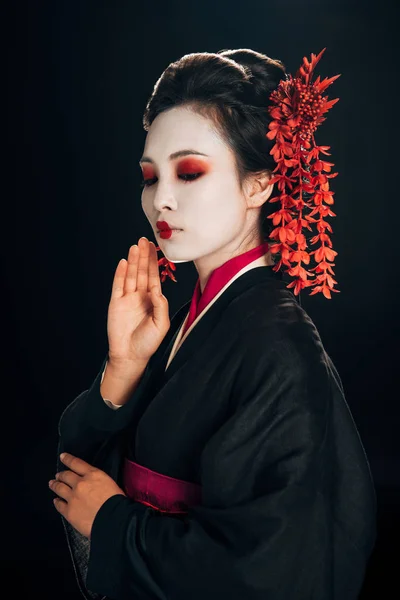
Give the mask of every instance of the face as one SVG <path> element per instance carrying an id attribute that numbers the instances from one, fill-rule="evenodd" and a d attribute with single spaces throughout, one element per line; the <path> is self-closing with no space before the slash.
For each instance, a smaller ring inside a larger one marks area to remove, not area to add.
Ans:
<path id="1" fill-rule="evenodd" d="M 233 153 L 214 129 L 211 121 L 187 108 L 177 107 L 159 114 L 153 122 L 146 136 L 143 158 L 148 157 L 152 162 L 143 159 L 140 163 L 144 184 L 142 199 L 143 210 L 152 227 L 156 242 L 167 259 L 175 263 L 194 261 L 198 270 L 211 271 L 245 250 L 239 248 L 257 222 L 258 212 L 247 210 L 246 201 L 238 181 Z M 170 228 L 178 228 L 182 231 L 173 232 L 170 237 L 160 236 L 158 222 L 165 221 Z M 187 155 L 170 158 L 171 154 L 185 150 L 191 150 Z"/>

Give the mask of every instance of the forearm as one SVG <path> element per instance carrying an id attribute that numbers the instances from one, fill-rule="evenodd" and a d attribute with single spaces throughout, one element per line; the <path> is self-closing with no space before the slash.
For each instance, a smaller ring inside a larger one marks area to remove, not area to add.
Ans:
<path id="1" fill-rule="evenodd" d="M 58 428 L 64 450 L 73 454 L 80 452 L 81 457 L 85 459 L 83 454 L 89 456 L 93 449 L 103 442 L 112 433 L 122 430 L 130 419 L 135 402 L 129 402 L 126 398 L 136 398 L 146 384 L 146 374 L 149 370 L 143 366 L 134 371 L 130 370 L 130 377 L 123 377 L 122 372 L 115 374 L 113 368 L 109 369 L 111 362 L 106 370 L 102 382 L 102 376 L 109 356 L 107 355 L 90 388 L 80 393 L 64 410 L 60 418 Z M 119 394 L 117 398 L 112 385 L 101 393 L 100 388 L 104 382 L 107 386 L 116 379 Z M 118 402 L 126 401 L 113 410 L 106 404 L 105 399 Z M 121 383 L 121 377 L 125 384 Z"/>
<path id="2" fill-rule="evenodd" d="M 124 405 L 129 399 L 135 391 L 146 369 L 148 362 L 139 362 L 116 365 L 107 361 L 104 373 L 103 374 L 100 387 L 100 394 L 104 400 L 108 400 L 114 405 L 119 407 Z"/>

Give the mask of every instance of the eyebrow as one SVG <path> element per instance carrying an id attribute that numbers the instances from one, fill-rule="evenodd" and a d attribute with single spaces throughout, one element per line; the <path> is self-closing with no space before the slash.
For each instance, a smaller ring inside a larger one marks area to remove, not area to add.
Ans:
<path id="1" fill-rule="evenodd" d="M 173 160 L 174 159 L 182 156 L 193 155 L 209 156 L 209 155 L 190 149 L 185 149 L 173 153 L 169 156 L 169 160 Z M 151 159 L 152 158 L 146 156 L 142 156 L 141 160 L 140 158 L 139 164 L 144 162 L 153 163 L 155 162 Z"/>

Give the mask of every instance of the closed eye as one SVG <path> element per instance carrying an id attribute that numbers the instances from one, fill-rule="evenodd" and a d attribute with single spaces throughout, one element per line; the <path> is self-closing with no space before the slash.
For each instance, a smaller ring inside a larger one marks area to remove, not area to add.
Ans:
<path id="1" fill-rule="evenodd" d="M 178 175 L 179 179 L 180 177 L 184 183 L 188 183 L 197 179 L 200 175 L 201 177 L 202 173 L 191 173 L 189 174 L 182 174 Z M 145 188 L 143 187 L 148 187 L 152 186 L 155 182 L 156 178 L 155 178 L 144 180 L 140 183 L 140 187 Z"/>

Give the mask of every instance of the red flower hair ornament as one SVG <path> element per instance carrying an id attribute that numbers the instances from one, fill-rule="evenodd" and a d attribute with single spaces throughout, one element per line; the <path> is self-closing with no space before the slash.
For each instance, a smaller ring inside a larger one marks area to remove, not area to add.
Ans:
<path id="1" fill-rule="evenodd" d="M 329 179 L 336 177 L 338 173 L 331 173 L 333 163 L 322 160 L 320 154 L 329 155 L 330 146 L 317 146 L 313 135 L 318 126 L 326 119 L 322 116 L 340 99 L 329 100 L 322 94 L 341 74 L 320 81 L 320 76 L 312 83 L 313 71 L 326 49 L 325 47 L 317 56 L 312 53 L 310 62 L 305 56 L 296 76 L 288 75 L 269 96 L 270 104 L 268 111 L 273 120 L 269 124 L 269 131 L 265 136 L 270 140 L 275 140 L 275 144 L 270 152 L 277 164 L 269 183 L 276 183 L 280 194 L 267 202 L 281 202 L 281 208 L 269 216 L 275 227 L 269 236 L 271 240 L 280 240 L 269 247 L 272 254 L 280 253 L 280 259 L 272 269 L 276 272 L 284 265 L 290 268 L 285 271 L 295 279 L 286 288 L 294 288 L 295 296 L 306 287 L 315 286 L 309 296 L 322 292 L 326 299 L 331 299 L 331 292 L 340 292 L 333 287 L 337 282 L 333 277 L 334 258 L 338 253 L 332 249 L 331 239 L 326 231 L 332 232 L 331 226 L 324 218 L 337 216 L 329 207 L 334 203 L 333 193 L 329 187 Z M 163 257 L 157 263 L 164 268 L 161 273 L 162 283 L 168 277 L 176 282 L 173 272 L 176 268 L 175 264 Z M 320 242 L 320 247 L 310 252 L 306 251 L 307 245 L 303 227 L 311 230 L 310 223 L 316 223 L 317 234 L 309 240 L 312 245 Z M 301 264 L 310 265 L 310 255 L 314 255 L 316 266 L 308 270 Z M 311 271 L 315 271 L 315 279 L 307 279 L 314 276 Z"/>

